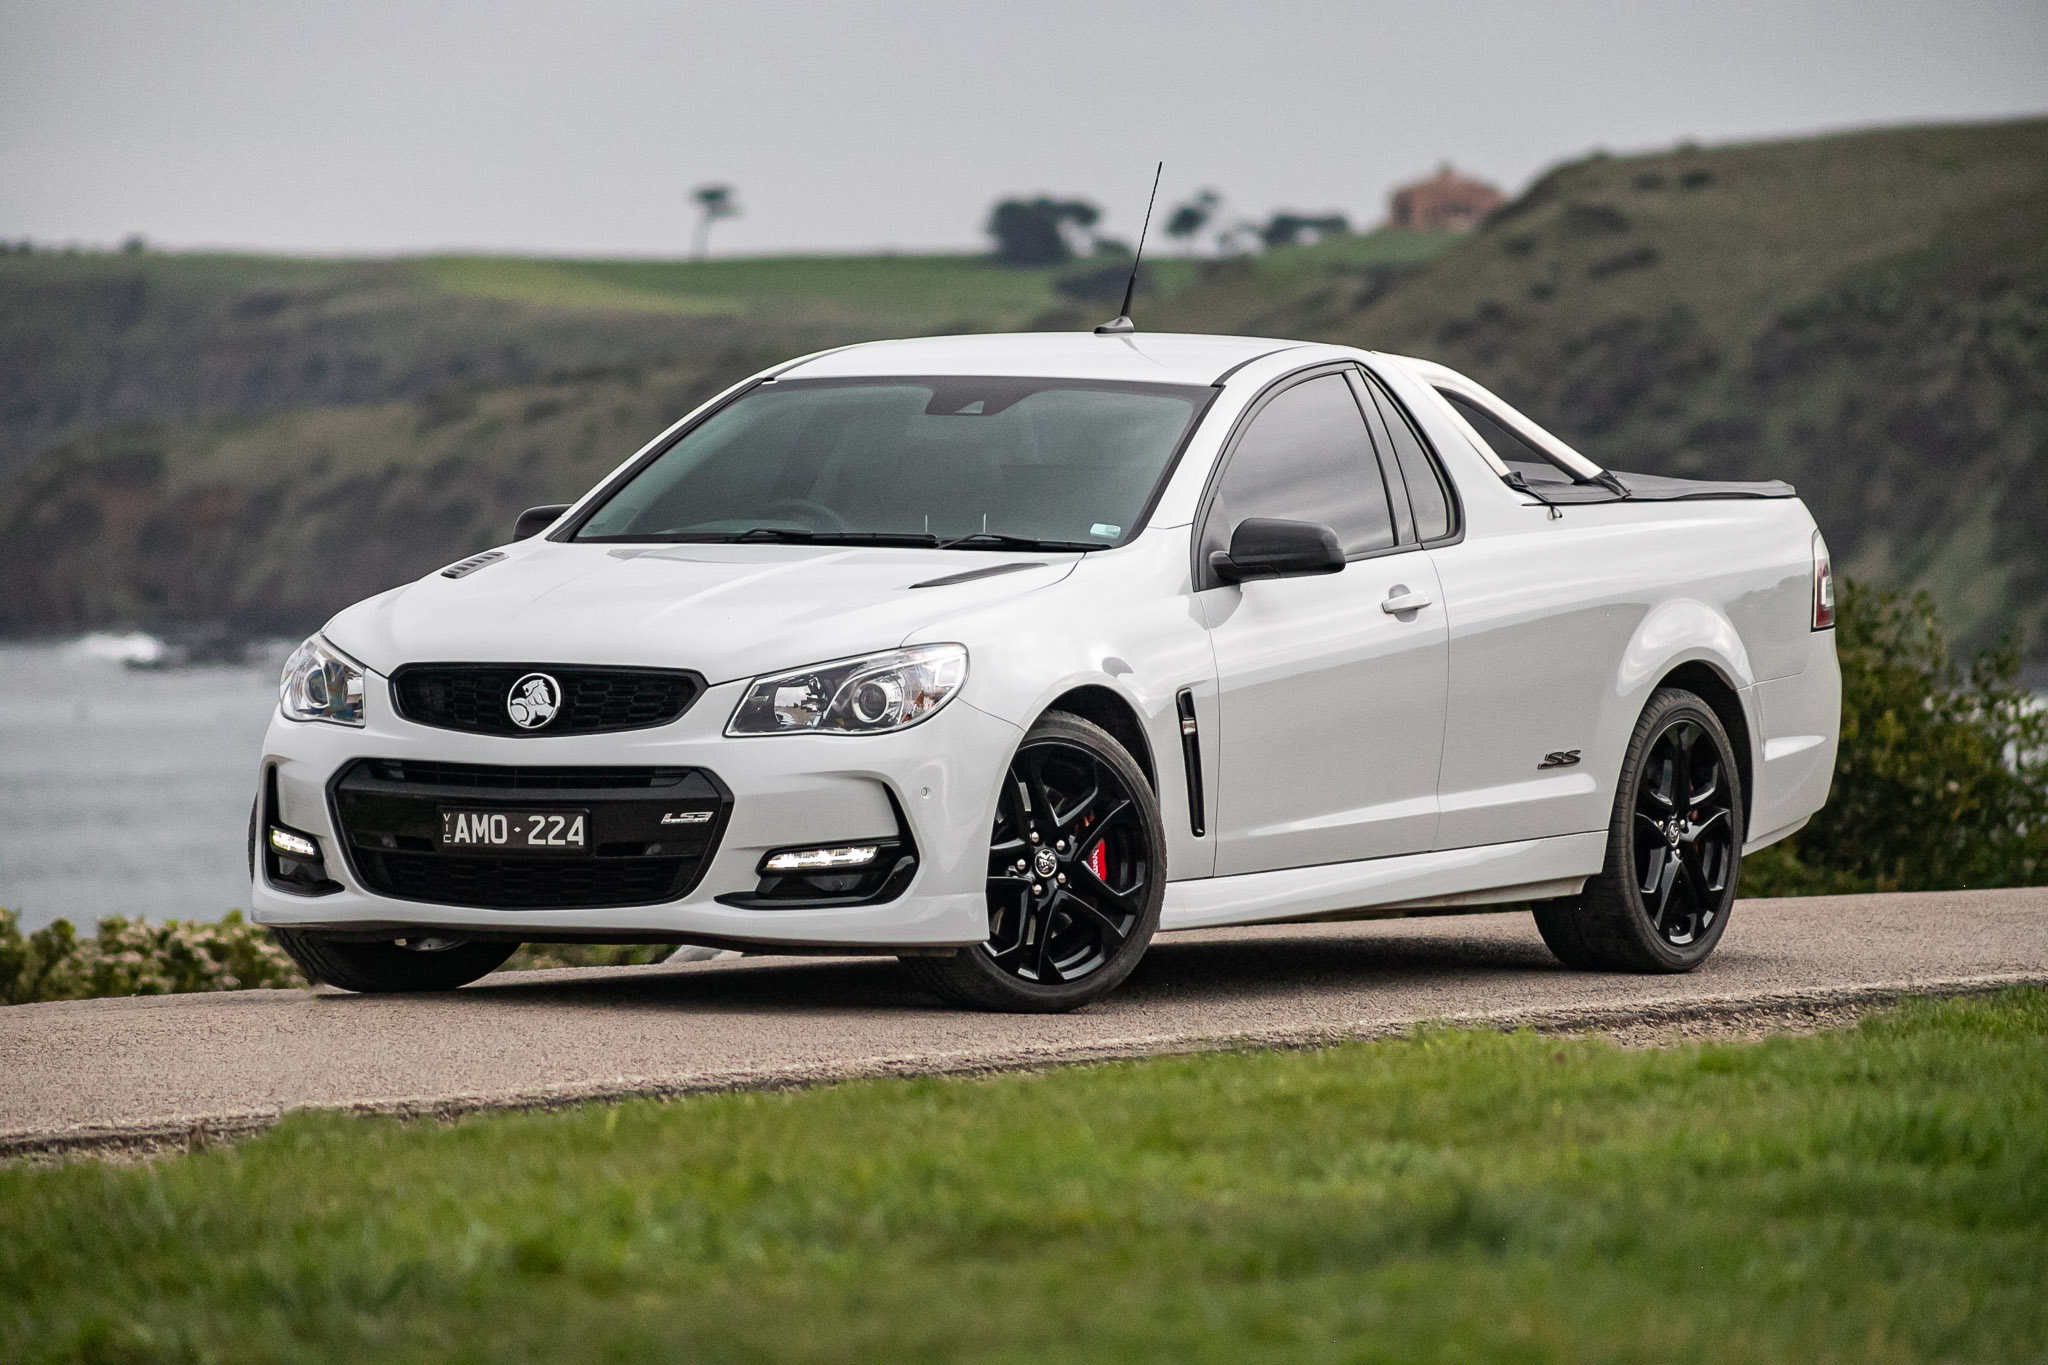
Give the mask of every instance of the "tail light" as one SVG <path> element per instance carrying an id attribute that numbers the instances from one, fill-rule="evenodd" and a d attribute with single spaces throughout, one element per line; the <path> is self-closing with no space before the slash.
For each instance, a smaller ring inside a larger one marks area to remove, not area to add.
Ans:
<path id="1" fill-rule="evenodd" d="M 1812 537 L 1812 630 L 1832 629 L 1836 620 L 1835 582 L 1828 551 L 1822 536 L 1817 530 Z"/>

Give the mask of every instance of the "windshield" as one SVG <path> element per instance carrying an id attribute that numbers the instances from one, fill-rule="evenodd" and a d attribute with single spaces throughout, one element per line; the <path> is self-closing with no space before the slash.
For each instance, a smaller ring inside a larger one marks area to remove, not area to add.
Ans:
<path id="1" fill-rule="evenodd" d="M 777 540 L 922 544 L 984 548 L 1020 544 L 1089 549 L 1119 544 L 1130 534 L 1212 390 L 1195 386 L 1006 378 L 946 378 L 865 381 L 785 380 L 762 383 L 679 437 L 616 489 L 578 529 L 576 540 Z"/>

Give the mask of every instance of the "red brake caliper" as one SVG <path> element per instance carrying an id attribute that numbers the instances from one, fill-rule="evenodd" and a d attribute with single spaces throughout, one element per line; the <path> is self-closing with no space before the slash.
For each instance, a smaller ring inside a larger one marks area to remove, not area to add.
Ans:
<path id="1" fill-rule="evenodd" d="M 1104 842 L 1098 840 L 1088 856 L 1088 866 L 1098 881 L 1106 883 L 1108 869 L 1106 847 Z"/>

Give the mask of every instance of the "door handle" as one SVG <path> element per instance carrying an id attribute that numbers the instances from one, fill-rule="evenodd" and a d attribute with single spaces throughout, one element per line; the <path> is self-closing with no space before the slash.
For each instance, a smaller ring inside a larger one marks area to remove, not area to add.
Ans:
<path id="1" fill-rule="evenodd" d="M 1398 588 L 1381 603 L 1383 611 L 1388 614 L 1397 614 L 1413 611 L 1432 604 L 1432 599 L 1422 594 L 1402 588 Z"/>

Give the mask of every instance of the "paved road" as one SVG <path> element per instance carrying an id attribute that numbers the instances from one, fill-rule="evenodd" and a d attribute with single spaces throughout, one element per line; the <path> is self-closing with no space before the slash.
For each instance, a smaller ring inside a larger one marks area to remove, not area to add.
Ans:
<path id="1" fill-rule="evenodd" d="M 499 974 L 454 994 L 401 998 L 277 990 L 34 1005 L 0 1009 L 0 1151 L 170 1138 L 200 1126 L 221 1134 L 261 1127 L 292 1107 L 340 1107 L 429 1112 L 910 1072 L 959 1071 L 1255 1043 L 1295 1043 L 1384 1034 L 1420 1020 L 1602 1024 L 1786 1004 L 1824 1004 L 1911 989 L 1970 989 L 2003 982 L 2048 981 L 2048 889 L 1743 902 L 1711 963 L 1690 977 L 1640 977 L 1566 973 L 1549 957 L 1526 914 L 1498 914 L 1166 935 L 1124 989 L 1093 1009 L 1051 1018 L 947 1012 L 911 991 L 888 960 L 751 958 L 652 967 Z"/>

